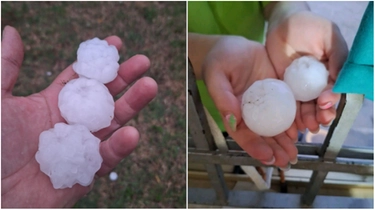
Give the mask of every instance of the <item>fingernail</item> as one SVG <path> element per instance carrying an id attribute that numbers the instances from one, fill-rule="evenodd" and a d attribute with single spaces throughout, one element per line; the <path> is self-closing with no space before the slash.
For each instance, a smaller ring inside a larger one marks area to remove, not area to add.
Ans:
<path id="1" fill-rule="evenodd" d="M 315 134 L 319 133 L 320 129 L 319 127 L 317 130 L 313 131 L 310 130 L 311 133 Z"/>
<path id="2" fill-rule="evenodd" d="M 332 119 L 328 124 L 323 124 L 323 126 L 327 127 L 331 126 L 331 125 L 333 121 Z"/>
<path id="3" fill-rule="evenodd" d="M 328 102 L 325 104 L 318 107 L 321 109 L 326 109 L 331 108 L 333 104 L 331 103 L 333 102 Z"/>
<path id="4" fill-rule="evenodd" d="M 296 157 L 296 158 L 290 161 L 290 164 L 294 165 L 297 164 L 298 160 L 298 157 Z"/>
<path id="5" fill-rule="evenodd" d="M 235 132 L 236 130 L 236 126 L 237 122 L 235 116 L 232 114 L 230 114 L 225 117 L 231 129 L 231 130 Z"/>
<path id="6" fill-rule="evenodd" d="M 270 161 L 262 161 L 262 163 L 266 165 L 270 165 L 274 164 L 275 160 L 275 159 L 274 155 Z"/>
<path id="7" fill-rule="evenodd" d="M 305 130 L 300 130 L 298 131 L 302 134 L 305 134 Z"/>
<path id="8" fill-rule="evenodd" d="M 291 166 L 291 165 L 289 162 L 288 165 L 285 167 L 279 167 L 281 170 L 285 172 L 290 170 Z"/>

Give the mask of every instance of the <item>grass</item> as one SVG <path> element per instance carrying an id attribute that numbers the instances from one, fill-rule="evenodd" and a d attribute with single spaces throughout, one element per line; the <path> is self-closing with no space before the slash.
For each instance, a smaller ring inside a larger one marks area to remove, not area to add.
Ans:
<path id="1" fill-rule="evenodd" d="M 25 55 L 23 65 L 13 93 L 20 96 L 26 96 L 40 91 L 47 87 L 59 73 L 75 60 L 77 48 L 80 42 L 95 37 L 104 38 L 110 35 L 116 35 L 121 38 L 125 46 L 120 52 L 120 63 L 136 54 L 145 54 L 151 60 L 151 67 L 146 75 L 155 79 L 159 86 L 158 96 L 132 120 L 126 124 L 137 127 L 141 135 L 140 143 L 135 151 L 114 169 L 119 175 L 118 181 L 113 182 L 106 176 L 98 179 L 93 190 L 85 197 L 75 204 L 76 208 L 91 207 L 124 207 L 131 208 L 154 207 L 170 208 L 174 207 L 185 208 L 186 194 L 186 141 L 185 130 L 186 126 L 185 99 L 186 16 L 186 2 L 119 2 L 2 2 L 2 29 L 7 25 L 11 25 L 19 31 L 25 46 Z"/>

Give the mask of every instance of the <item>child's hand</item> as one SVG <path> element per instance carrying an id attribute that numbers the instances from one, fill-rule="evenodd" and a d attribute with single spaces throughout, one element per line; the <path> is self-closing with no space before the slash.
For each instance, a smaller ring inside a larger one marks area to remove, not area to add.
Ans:
<path id="1" fill-rule="evenodd" d="M 228 133 L 248 154 L 266 164 L 272 164 L 283 168 L 287 167 L 289 162 L 295 162 L 298 151 L 294 144 L 297 138 L 297 130 L 294 124 L 285 132 L 273 138 L 259 136 L 248 129 L 241 117 L 241 102 L 244 91 L 257 80 L 268 78 L 276 78 L 276 74 L 274 70 L 263 45 L 238 36 L 221 36 L 209 50 L 202 63 L 202 76 L 210 94 L 223 119 L 225 127 Z M 236 120 L 234 127 L 230 127 L 228 121 L 232 114 Z M 194 40 L 189 39 L 189 45 Z M 195 61 L 191 60 L 194 66 Z"/>
<path id="2" fill-rule="evenodd" d="M 266 48 L 272 63 L 275 68 L 278 78 L 283 79 L 283 75 L 285 70 L 291 63 L 295 59 L 304 55 L 312 55 L 324 63 L 329 71 L 329 79 L 327 88 L 321 94 L 317 99 L 307 102 L 299 102 L 297 105 L 297 113 L 295 121 L 299 130 L 303 131 L 307 128 L 313 132 L 319 131 L 319 124 L 328 124 L 336 117 L 336 112 L 334 105 L 340 99 L 340 95 L 332 93 L 332 87 L 338 75 L 338 73 L 345 61 L 348 53 L 347 46 L 337 26 L 333 23 L 308 11 L 303 11 L 292 14 L 281 20 L 276 18 L 271 16 L 270 27 L 267 35 Z M 273 20 L 278 23 L 272 25 Z"/>

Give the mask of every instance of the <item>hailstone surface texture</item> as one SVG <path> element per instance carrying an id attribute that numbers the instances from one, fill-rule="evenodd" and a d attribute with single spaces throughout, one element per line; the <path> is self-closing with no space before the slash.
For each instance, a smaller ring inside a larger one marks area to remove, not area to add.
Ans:
<path id="1" fill-rule="evenodd" d="M 41 171 L 50 177 L 52 184 L 55 189 L 70 188 L 77 183 L 87 187 L 93 180 L 95 173 L 100 169 L 102 161 L 99 151 L 100 140 L 93 135 L 85 126 L 79 125 L 68 125 L 64 123 L 57 123 L 53 128 L 42 132 L 39 137 L 39 148 L 35 157 L 40 166 Z"/>
<path id="2" fill-rule="evenodd" d="M 304 56 L 294 60 L 289 67 L 286 68 L 284 75 L 284 81 L 286 82 L 293 92 L 296 100 L 305 102 L 317 98 L 327 85 L 328 77 L 329 73 L 325 67 L 323 63 L 311 56 Z"/>
<path id="3" fill-rule="evenodd" d="M 117 50 L 115 46 L 109 45 L 105 40 L 101 40 L 97 38 L 93 38 L 93 39 L 82 42 L 79 47 L 77 53 L 77 61 L 73 65 L 74 70 L 78 75 L 99 81 L 105 84 L 115 79 L 119 68 L 118 60 L 119 62 L 119 55 Z"/>
<path id="4" fill-rule="evenodd" d="M 288 85 L 281 80 L 271 79 L 265 79 L 254 82 L 245 92 L 242 98 L 242 117 L 249 129 L 261 136 L 270 137 L 278 135 L 288 129 L 292 124 L 295 118 L 296 112 L 296 102 L 292 92 Z"/>
<path id="5" fill-rule="evenodd" d="M 62 117 L 70 124 L 80 124 L 86 126 L 89 130 L 94 132 L 109 126 L 114 116 L 114 101 L 106 86 L 98 81 L 81 77 L 70 81 L 66 84 L 60 92 L 58 98 L 58 104 Z"/>

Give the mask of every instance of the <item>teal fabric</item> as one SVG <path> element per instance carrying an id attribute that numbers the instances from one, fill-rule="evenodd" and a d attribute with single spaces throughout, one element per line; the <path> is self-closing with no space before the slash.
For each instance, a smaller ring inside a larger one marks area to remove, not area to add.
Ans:
<path id="1" fill-rule="evenodd" d="M 371 1 L 368 5 L 363 17 L 358 31 L 355 38 L 347 60 L 344 65 L 333 88 L 333 92 L 340 93 L 351 93 L 364 94 L 365 98 L 369 99 L 373 101 L 373 75 L 374 71 L 373 67 L 374 59 L 374 27 L 373 23 L 374 19 L 373 14 L 373 2 Z"/>

